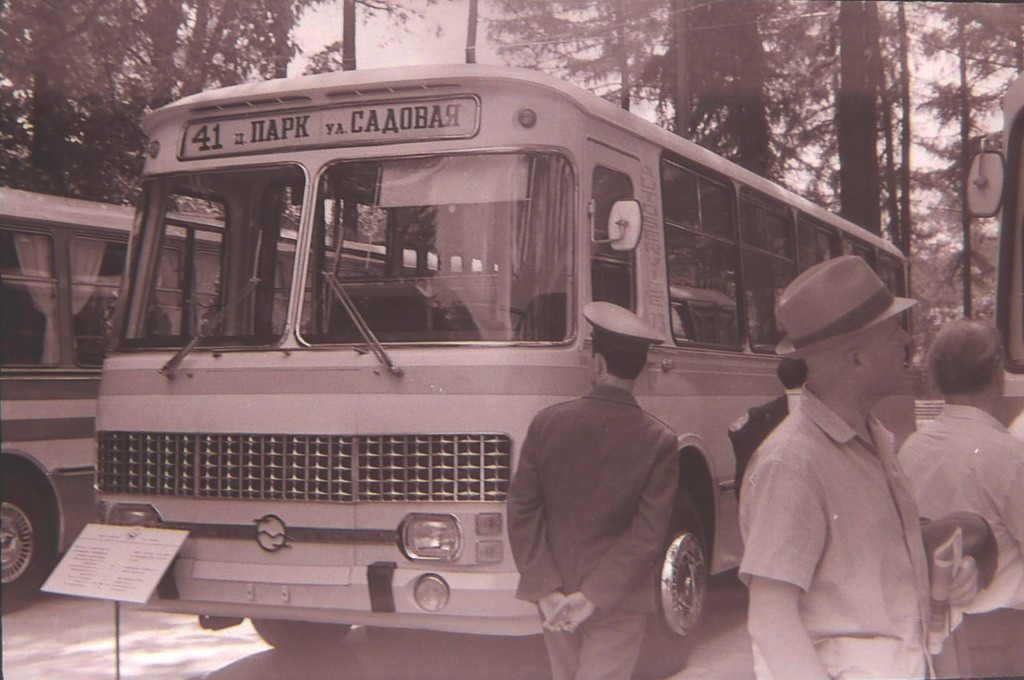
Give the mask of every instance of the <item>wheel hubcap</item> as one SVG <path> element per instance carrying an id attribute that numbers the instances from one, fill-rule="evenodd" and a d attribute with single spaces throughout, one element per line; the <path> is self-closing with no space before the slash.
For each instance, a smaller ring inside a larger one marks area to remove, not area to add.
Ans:
<path id="1" fill-rule="evenodd" d="M 673 540 L 666 552 L 661 575 L 661 589 L 662 607 L 666 622 L 671 629 L 680 635 L 688 635 L 697 625 L 702 613 L 706 588 L 706 573 L 703 550 L 699 542 L 693 534 L 685 533 Z"/>
<path id="2" fill-rule="evenodd" d="M 27 514 L 18 506 L 4 502 L 0 511 L 0 538 L 2 538 L 2 582 L 6 584 L 14 581 L 25 573 L 28 567 L 34 550 L 33 531 L 32 525 Z"/>

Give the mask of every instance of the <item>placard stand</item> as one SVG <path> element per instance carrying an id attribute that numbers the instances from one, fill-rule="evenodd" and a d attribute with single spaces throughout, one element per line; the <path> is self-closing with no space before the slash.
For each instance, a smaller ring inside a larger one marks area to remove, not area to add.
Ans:
<path id="1" fill-rule="evenodd" d="M 146 604 L 188 535 L 189 531 L 132 526 L 87 524 L 42 587 L 42 591 L 84 597 L 113 600 L 115 619 L 115 650 L 116 678 L 120 680 L 120 648 L 121 602 Z"/>
<path id="2" fill-rule="evenodd" d="M 121 676 L 120 649 L 120 601 L 116 600 L 114 602 L 115 618 L 115 676 L 116 680 L 120 680 Z"/>

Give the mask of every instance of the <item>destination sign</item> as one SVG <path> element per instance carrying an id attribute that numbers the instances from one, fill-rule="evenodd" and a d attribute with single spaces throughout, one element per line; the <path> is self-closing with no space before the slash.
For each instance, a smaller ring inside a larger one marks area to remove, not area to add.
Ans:
<path id="1" fill-rule="evenodd" d="M 479 103 L 474 97 L 456 97 L 424 101 L 347 106 L 312 111 L 308 110 L 267 115 L 199 121 L 186 125 L 181 154 L 182 160 L 241 154 L 270 152 L 295 148 L 308 148 L 419 141 L 441 138 L 462 138 L 475 136 L 479 125 Z"/>

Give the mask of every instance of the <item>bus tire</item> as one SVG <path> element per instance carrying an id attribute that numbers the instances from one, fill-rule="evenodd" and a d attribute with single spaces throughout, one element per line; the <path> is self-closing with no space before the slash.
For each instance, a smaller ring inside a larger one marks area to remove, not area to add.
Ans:
<path id="1" fill-rule="evenodd" d="M 5 469 L 3 473 L 2 492 L 2 509 L 0 513 L 0 530 L 2 534 L 2 591 L 0 595 L 3 613 L 9 613 L 23 607 L 34 597 L 56 563 L 57 557 L 57 533 L 55 523 L 45 502 L 50 492 L 43 487 L 9 469 Z"/>
<path id="2" fill-rule="evenodd" d="M 677 500 L 672 531 L 667 545 L 662 554 L 660 566 L 658 611 L 648 625 L 634 677 L 641 680 L 672 676 L 685 665 L 689 656 L 694 631 L 698 629 L 702 619 L 708 591 L 708 563 L 703 528 L 696 505 L 690 496 L 684 492 Z"/>
<path id="3" fill-rule="evenodd" d="M 268 644 L 277 649 L 284 651 L 300 651 L 332 649 L 351 629 L 351 625 L 287 620 L 253 618 L 252 623 L 259 636 Z"/>

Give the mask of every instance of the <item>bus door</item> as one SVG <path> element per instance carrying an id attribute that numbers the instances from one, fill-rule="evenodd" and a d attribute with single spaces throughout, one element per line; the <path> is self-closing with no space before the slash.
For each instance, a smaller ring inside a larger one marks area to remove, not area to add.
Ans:
<path id="1" fill-rule="evenodd" d="M 588 162 L 583 181 L 589 184 L 589 204 L 587 208 L 591 223 L 590 232 L 592 236 L 589 251 L 589 261 L 592 301 L 606 301 L 637 311 L 637 296 L 634 273 L 635 267 L 634 252 L 614 250 L 608 242 L 609 236 L 608 222 L 612 206 L 618 200 L 636 198 L 635 187 L 640 167 L 640 160 L 634 155 L 605 143 L 590 138 L 587 150 Z"/>

